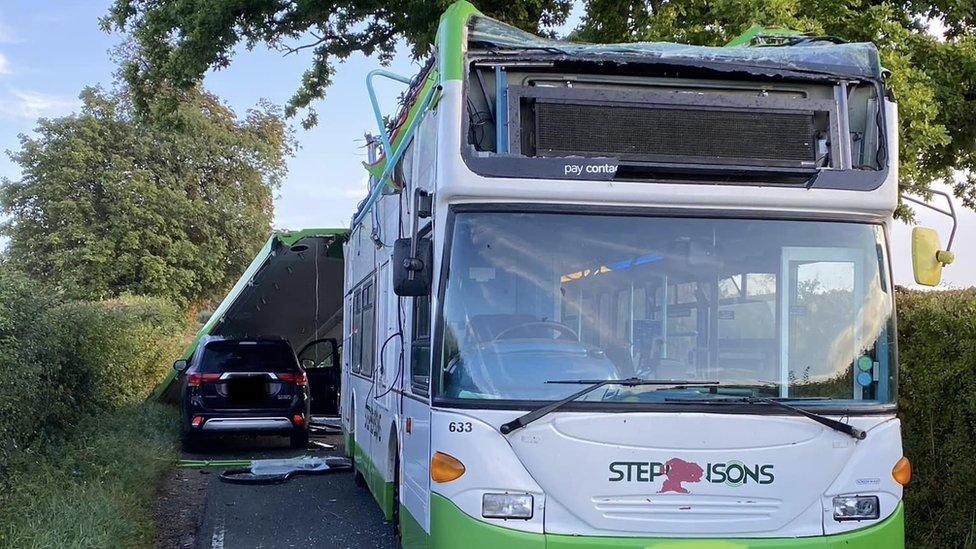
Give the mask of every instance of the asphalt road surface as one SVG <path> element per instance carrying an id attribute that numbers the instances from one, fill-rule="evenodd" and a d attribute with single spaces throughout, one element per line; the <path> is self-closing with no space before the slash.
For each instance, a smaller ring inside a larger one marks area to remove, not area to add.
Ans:
<path id="1" fill-rule="evenodd" d="M 180 501 L 179 497 L 170 503 L 186 509 L 200 509 L 193 527 L 178 526 L 179 518 L 160 517 L 161 546 L 207 549 L 266 548 L 319 548 L 384 549 L 397 547 L 392 525 L 384 520 L 381 511 L 366 488 L 356 486 L 352 474 L 347 472 L 313 476 L 296 476 L 281 484 L 263 485 L 240 485 L 221 482 L 218 477 L 221 468 L 204 471 L 183 469 L 169 483 L 178 496 L 198 501 Z M 333 450 L 318 448 L 313 443 L 307 451 L 290 449 L 286 437 L 238 437 L 214 440 L 205 444 L 201 453 L 184 454 L 184 459 L 261 459 L 294 457 L 306 454 L 319 456 L 342 455 L 341 436 L 331 435 L 311 439 L 336 446 Z M 166 536 L 165 529 L 195 530 L 195 536 L 177 533 Z"/>

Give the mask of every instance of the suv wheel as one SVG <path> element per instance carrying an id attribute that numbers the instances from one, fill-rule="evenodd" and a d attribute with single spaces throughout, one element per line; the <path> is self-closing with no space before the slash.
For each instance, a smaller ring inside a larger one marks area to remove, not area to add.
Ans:
<path id="1" fill-rule="evenodd" d="M 290 444 L 291 448 L 300 449 L 306 449 L 309 444 L 309 429 L 301 429 L 292 432 L 290 436 Z"/>
<path id="2" fill-rule="evenodd" d="M 200 449 L 200 437 L 197 433 L 193 432 L 190 423 L 189 413 L 181 401 L 180 410 L 180 438 L 182 450 L 188 453 L 197 453 Z"/>
<path id="3" fill-rule="evenodd" d="M 198 453 L 200 450 L 200 436 L 192 431 L 186 421 L 182 421 L 181 430 L 180 434 L 182 450 L 188 453 Z"/>

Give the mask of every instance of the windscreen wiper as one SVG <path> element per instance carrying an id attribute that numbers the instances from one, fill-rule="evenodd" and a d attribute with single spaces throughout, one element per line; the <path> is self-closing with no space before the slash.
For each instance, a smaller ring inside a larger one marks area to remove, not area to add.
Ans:
<path id="1" fill-rule="evenodd" d="M 666 398 L 665 402 L 680 403 L 711 404 L 742 403 L 753 404 L 762 404 L 779 408 L 797 415 L 801 415 L 837 431 L 844 433 L 858 440 L 866 439 L 867 432 L 846 423 L 788 404 L 783 400 L 805 400 L 801 398 L 780 398 L 758 397 L 733 397 L 731 398 Z M 813 400 L 823 400 L 818 398 Z"/>
<path id="2" fill-rule="evenodd" d="M 539 419 L 559 408 L 591 392 L 608 385 L 618 385 L 630 387 L 649 385 L 672 386 L 678 387 L 687 386 L 716 386 L 720 383 L 716 381 L 677 380 L 648 380 L 635 377 L 624 379 L 588 380 L 550 380 L 545 383 L 554 384 L 574 384 L 589 385 L 585 388 L 564 398 L 531 411 L 513 420 L 501 425 L 500 432 L 506 435 Z"/>

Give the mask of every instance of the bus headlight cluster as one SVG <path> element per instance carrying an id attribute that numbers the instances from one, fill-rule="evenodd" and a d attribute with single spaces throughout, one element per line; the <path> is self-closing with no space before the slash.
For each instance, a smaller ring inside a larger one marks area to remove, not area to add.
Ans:
<path id="1" fill-rule="evenodd" d="M 533 496 L 529 494 L 487 493 L 483 495 L 482 516 L 486 518 L 509 519 L 530 519 L 533 515 Z"/>
<path id="2" fill-rule="evenodd" d="M 833 498 L 833 516 L 835 521 L 849 521 L 878 519 L 880 515 L 880 509 L 879 498 L 876 496 L 840 496 Z"/>

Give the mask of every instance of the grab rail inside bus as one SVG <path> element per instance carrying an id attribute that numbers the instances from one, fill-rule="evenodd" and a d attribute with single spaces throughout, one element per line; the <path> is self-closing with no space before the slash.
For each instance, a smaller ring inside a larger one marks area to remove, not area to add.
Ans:
<path id="1" fill-rule="evenodd" d="M 375 69 L 368 74 L 366 80 L 368 92 L 378 127 L 386 161 L 382 174 L 377 180 L 359 211 L 355 215 L 351 224 L 351 229 L 359 224 L 381 195 L 385 183 L 390 177 L 397 163 L 407 147 L 419 123 L 430 104 L 439 86 L 431 86 L 422 98 L 419 110 L 404 130 L 404 136 L 396 150 L 392 150 L 389 135 L 385 126 L 373 85 L 373 77 L 378 76 L 386 77 L 408 85 L 413 83 L 412 79 L 381 69 Z"/>

